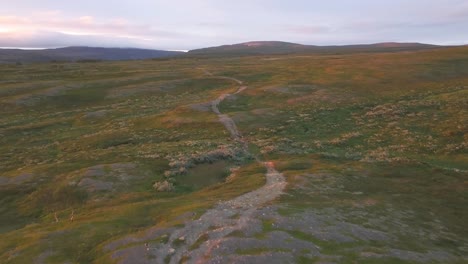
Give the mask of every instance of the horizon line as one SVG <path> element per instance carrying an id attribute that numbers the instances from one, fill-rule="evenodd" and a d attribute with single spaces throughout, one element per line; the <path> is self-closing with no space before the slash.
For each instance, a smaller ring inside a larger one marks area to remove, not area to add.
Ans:
<path id="1" fill-rule="evenodd" d="M 371 45 L 392 43 L 399 44 L 417 44 L 439 46 L 443 47 L 444 46 L 449 47 L 454 46 L 467 46 L 468 43 L 464 43 L 454 44 L 453 43 L 447 44 L 438 44 L 422 42 L 412 41 L 388 41 L 367 43 L 363 42 L 363 43 L 337 44 L 320 45 L 310 44 L 305 44 L 296 42 L 292 42 L 280 40 L 256 40 L 252 41 L 216 45 L 207 46 L 191 49 L 174 49 L 154 48 L 132 47 L 102 46 L 73 45 L 63 46 L 41 47 L 10 47 L 12 46 L 4 47 L 0 47 L 0 49 L 5 49 L 28 50 L 39 50 L 56 49 L 73 47 L 94 48 L 102 48 L 125 49 L 131 49 L 154 50 L 174 51 L 181 52 L 188 52 L 192 50 L 207 48 L 225 46 L 243 44 L 255 42 L 279 42 L 295 44 L 306 46 L 328 47 L 332 47 L 362 45 Z"/>

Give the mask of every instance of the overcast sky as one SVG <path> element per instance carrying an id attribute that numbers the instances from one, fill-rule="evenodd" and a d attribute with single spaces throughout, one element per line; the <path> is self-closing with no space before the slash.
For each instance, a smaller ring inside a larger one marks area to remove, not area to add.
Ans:
<path id="1" fill-rule="evenodd" d="M 420 42 L 436 44 L 468 44 L 468 0 L 277 0 L 114 0 L 110 1 L 86 0 L 0 0 L 0 47 L 22 47 L 35 48 L 58 47 L 77 45 L 112 47 L 134 47 L 160 49 L 181 50 L 258 40 L 278 40 L 317 45 L 369 43 L 398 41 L 403 42 Z"/>

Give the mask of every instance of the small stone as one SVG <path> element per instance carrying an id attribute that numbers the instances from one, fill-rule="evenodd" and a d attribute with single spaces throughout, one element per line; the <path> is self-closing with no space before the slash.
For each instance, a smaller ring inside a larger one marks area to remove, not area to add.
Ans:
<path id="1" fill-rule="evenodd" d="M 170 248 L 169 250 L 169 254 L 174 254 L 175 253 L 175 249 L 174 248 Z"/>
<path id="2" fill-rule="evenodd" d="M 178 239 L 181 241 L 185 241 L 185 237 L 183 236 Z"/>

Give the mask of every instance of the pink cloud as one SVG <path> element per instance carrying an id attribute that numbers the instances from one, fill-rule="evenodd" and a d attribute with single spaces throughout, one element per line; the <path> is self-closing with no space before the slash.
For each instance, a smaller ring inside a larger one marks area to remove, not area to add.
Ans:
<path id="1" fill-rule="evenodd" d="M 51 11 L 49 12 L 35 12 L 29 17 L 22 16 L 0 15 L 0 47 L 50 47 L 73 46 L 81 45 L 88 46 L 127 47 L 157 47 L 161 45 L 165 45 L 175 39 L 182 39 L 182 34 L 172 31 L 160 30 L 149 25 L 132 23 L 125 19 L 121 18 L 101 19 L 91 16 L 78 16 L 72 17 L 64 16 L 60 11 Z"/>
<path id="2" fill-rule="evenodd" d="M 0 23 L 2 26 L 3 27 L 13 26 L 24 25 L 29 24 L 31 21 L 29 19 L 15 16 L 0 16 Z"/>
<path id="3" fill-rule="evenodd" d="M 94 18 L 91 16 L 83 16 L 78 18 L 79 22 L 87 25 L 93 25 L 94 23 Z"/>
<path id="4" fill-rule="evenodd" d="M 105 20 L 99 20 L 91 16 L 69 17 L 62 16 L 60 12 L 55 11 L 37 14 L 30 17 L 10 16 L 0 16 L 0 31 L 16 32 L 19 34 L 26 34 L 23 32 L 40 31 L 44 31 L 68 33 L 84 35 L 90 35 L 125 36 L 135 38 L 159 38 L 174 37 L 178 35 L 177 33 L 159 30 L 147 25 L 133 24 L 124 19 L 120 18 Z M 47 14 L 50 16 L 45 16 Z"/>

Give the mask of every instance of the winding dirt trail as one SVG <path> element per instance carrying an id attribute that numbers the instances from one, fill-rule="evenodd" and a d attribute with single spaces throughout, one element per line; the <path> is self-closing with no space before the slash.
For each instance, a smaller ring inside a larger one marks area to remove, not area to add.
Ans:
<path id="1" fill-rule="evenodd" d="M 285 179 L 282 174 L 275 170 L 271 162 L 264 163 L 268 170 L 266 177 L 267 181 L 265 185 L 258 189 L 219 204 L 214 208 L 210 209 L 206 212 L 198 219 L 187 223 L 184 227 L 174 230 L 169 237 L 168 242 L 150 247 L 150 254 L 155 257 L 154 263 L 162 263 L 170 257 L 169 263 L 179 263 L 184 259 L 189 263 L 204 263 L 210 259 L 212 250 L 216 248 L 224 241 L 225 237 L 236 230 L 240 230 L 250 223 L 253 213 L 264 204 L 273 200 L 281 195 L 286 185 Z M 202 236 L 205 240 L 196 248 L 192 248 Z M 175 244 L 179 245 L 174 249 Z"/>
<path id="2" fill-rule="evenodd" d="M 234 231 L 239 230 L 250 221 L 253 213 L 264 204 L 273 200 L 282 194 L 286 184 L 284 176 L 275 169 L 273 162 L 261 162 L 267 168 L 266 179 L 266 184 L 258 189 L 219 204 L 214 208 L 207 211 L 197 220 L 189 222 L 182 228 L 174 231 L 169 238 L 168 243 L 162 247 L 156 249 L 156 254 L 158 261 L 162 261 L 170 255 L 170 263 L 178 263 L 183 259 L 188 259 L 187 263 L 203 263 L 210 258 L 210 251 L 220 245 L 226 236 Z M 223 94 L 211 102 L 212 110 L 218 116 L 220 121 L 230 133 L 232 138 L 244 146 L 247 152 L 246 143 L 243 139 L 232 118 L 225 114 L 221 113 L 218 107 L 220 103 L 232 94 Z M 204 73 L 215 78 L 220 78 L 234 81 L 241 86 L 234 94 L 238 94 L 248 88 L 239 80 L 234 78 L 222 76 L 216 76 L 204 69 Z M 189 249 L 203 236 L 206 240 L 198 248 L 191 250 Z M 169 246 L 176 243 L 181 245 L 175 250 Z"/>
<path id="3" fill-rule="evenodd" d="M 186 222 L 183 227 L 171 229 L 170 234 L 166 242 L 152 243 L 146 243 L 146 255 L 145 260 L 139 259 L 135 259 L 135 255 L 129 258 L 120 259 L 122 263 L 205 263 L 212 259 L 211 252 L 215 249 L 225 240 L 228 235 L 235 231 L 240 230 L 249 224 L 253 219 L 253 214 L 265 204 L 272 201 L 281 195 L 286 186 L 286 182 L 284 176 L 274 168 L 273 162 L 262 162 L 257 157 L 257 161 L 267 168 L 266 178 L 266 184 L 259 189 L 249 192 L 230 200 L 222 202 L 205 212 L 199 219 Z M 230 133 L 232 138 L 247 151 L 247 143 L 242 137 L 233 119 L 226 114 L 221 113 L 218 107 L 220 103 L 232 94 L 223 94 L 211 102 L 211 107 L 213 112 L 218 115 L 220 121 Z M 232 80 L 241 85 L 235 94 L 239 93 L 248 88 L 239 80 L 234 78 L 222 76 L 216 76 L 202 68 L 205 74 L 216 78 Z M 123 255 L 116 254 L 120 257 Z"/>
<path id="4" fill-rule="evenodd" d="M 241 140 L 241 135 L 239 131 L 236 126 L 235 122 L 228 115 L 220 113 L 218 106 L 221 102 L 231 95 L 232 94 L 222 94 L 216 99 L 211 102 L 212 111 L 216 114 L 218 115 L 219 120 L 225 127 L 230 133 L 232 138 L 237 141 Z M 247 88 L 246 86 L 243 86 L 239 88 L 239 90 L 234 94 L 236 94 Z"/>

